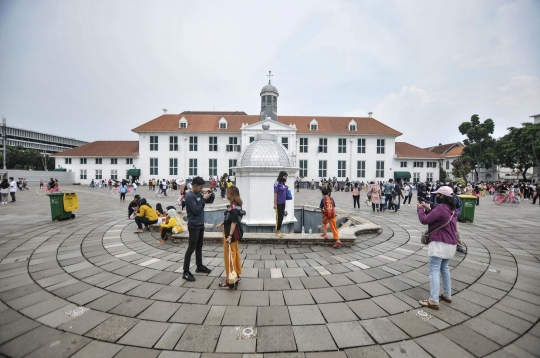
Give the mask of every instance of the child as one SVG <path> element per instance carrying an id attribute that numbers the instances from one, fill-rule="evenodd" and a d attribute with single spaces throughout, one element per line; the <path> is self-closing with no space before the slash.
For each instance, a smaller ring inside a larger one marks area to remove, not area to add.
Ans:
<path id="1" fill-rule="evenodd" d="M 323 214 L 322 221 L 323 232 L 324 232 L 321 236 L 328 240 L 326 224 L 329 223 L 332 231 L 333 237 L 335 241 L 333 248 L 338 248 L 342 243 L 339 239 L 339 235 L 336 224 L 336 213 L 335 204 L 334 200 L 330 197 L 328 189 L 323 189 L 321 193 L 325 196 L 321 200 L 320 204 L 320 208 Z"/>

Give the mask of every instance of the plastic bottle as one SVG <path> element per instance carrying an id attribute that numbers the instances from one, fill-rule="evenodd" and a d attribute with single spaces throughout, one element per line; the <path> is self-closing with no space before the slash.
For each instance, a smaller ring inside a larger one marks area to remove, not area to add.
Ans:
<path id="1" fill-rule="evenodd" d="M 302 227 L 302 236 L 306 235 L 305 234 L 305 229 L 303 225 Z"/>
<path id="2" fill-rule="evenodd" d="M 310 236 L 312 233 L 312 229 L 310 226 L 309 231 Z"/>

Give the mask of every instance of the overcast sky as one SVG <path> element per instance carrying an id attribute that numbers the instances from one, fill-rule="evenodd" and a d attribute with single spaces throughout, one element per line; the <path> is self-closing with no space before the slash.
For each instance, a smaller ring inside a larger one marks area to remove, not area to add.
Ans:
<path id="1" fill-rule="evenodd" d="M 171 114 L 188 110 L 236 110 L 259 114 L 259 91 L 268 81 L 267 72 L 272 69 L 272 82 L 280 91 L 278 115 L 343 116 L 365 116 L 372 110 L 376 119 L 404 133 L 398 140 L 424 147 L 463 139 L 456 127 L 474 114 L 495 120 L 497 137 L 505 134 L 508 126 L 518 126 L 540 112 L 540 0 L 386 1 L 159 1 L 0 0 L 0 114 L 9 119 L 7 125 L 86 140 L 138 139 L 131 129 L 160 115 L 165 107 Z"/>

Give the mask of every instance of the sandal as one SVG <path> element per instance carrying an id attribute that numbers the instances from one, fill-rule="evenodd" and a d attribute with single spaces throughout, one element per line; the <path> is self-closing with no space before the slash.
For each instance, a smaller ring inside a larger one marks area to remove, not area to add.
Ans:
<path id="1" fill-rule="evenodd" d="M 159 240 L 156 242 L 159 244 L 164 244 L 165 242 L 165 240 L 163 239 Z"/>
<path id="2" fill-rule="evenodd" d="M 218 285 L 220 288 L 229 288 L 229 286 L 227 282 L 228 281 L 225 281 L 221 283 Z"/>
<path id="3" fill-rule="evenodd" d="M 447 297 L 442 294 L 440 294 L 439 297 L 439 299 L 444 301 L 448 303 L 451 303 L 452 301 L 452 299 Z"/>
<path id="4" fill-rule="evenodd" d="M 439 304 L 432 304 L 430 300 L 428 299 L 424 300 L 420 300 L 418 301 L 421 306 L 429 308 L 436 310 L 439 310 Z"/>
<path id="5" fill-rule="evenodd" d="M 133 233 L 142 233 L 145 231 L 143 230 L 138 230 Z"/>
<path id="6" fill-rule="evenodd" d="M 336 242 L 333 246 L 333 248 L 337 248 L 343 243 L 341 242 Z"/>
<path id="7" fill-rule="evenodd" d="M 327 234 L 321 234 L 320 236 L 324 238 L 324 239 L 328 239 L 328 238 Z"/>

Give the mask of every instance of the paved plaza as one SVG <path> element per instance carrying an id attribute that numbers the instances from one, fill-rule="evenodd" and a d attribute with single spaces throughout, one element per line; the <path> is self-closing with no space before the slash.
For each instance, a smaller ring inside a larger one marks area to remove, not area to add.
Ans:
<path id="1" fill-rule="evenodd" d="M 489 197 L 482 198 L 474 223 L 459 225 L 469 251 L 468 255 L 457 253 L 451 263 L 453 299 L 451 305 L 441 301 L 440 311 L 425 309 L 426 317 L 420 317 L 418 300 L 429 298 L 429 285 L 426 248 L 420 244 L 420 235 L 426 228 L 418 222 L 415 205 L 406 206 L 396 213 L 374 213 L 362 202 L 362 209 L 353 209 L 350 193 L 333 193 L 342 210 L 352 211 L 382 227 L 382 233 L 361 236 L 353 247 L 336 249 L 320 246 L 240 244 L 243 266 L 242 280 L 237 291 L 217 288 L 224 274 L 222 245 L 207 243 L 204 247 L 204 264 L 213 270 L 209 275 L 195 274 L 196 282 L 186 282 L 180 276 L 187 242 L 156 244 L 157 233 L 135 234 L 136 225 L 126 217 L 129 198 L 123 203 L 103 189 L 65 186 L 64 192 L 78 192 L 79 209 L 74 220 L 51 222 L 48 197 L 36 195 L 35 191 L 17 192 L 17 203 L 0 206 L 0 357 L 75 357 L 79 358 L 136 357 L 185 358 L 210 357 L 246 358 L 383 357 L 540 357 L 540 221 L 540 206 L 526 201 L 516 208 L 495 205 Z M 296 197 L 296 204 L 319 205 L 319 191 L 301 190 Z M 144 186 L 137 191 L 152 204 L 173 204 L 177 198 L 157 199 Z M 73 310 L 81 305 L 89 310 Z M 224 204 L 218 197 L 215 204 Z"/>

